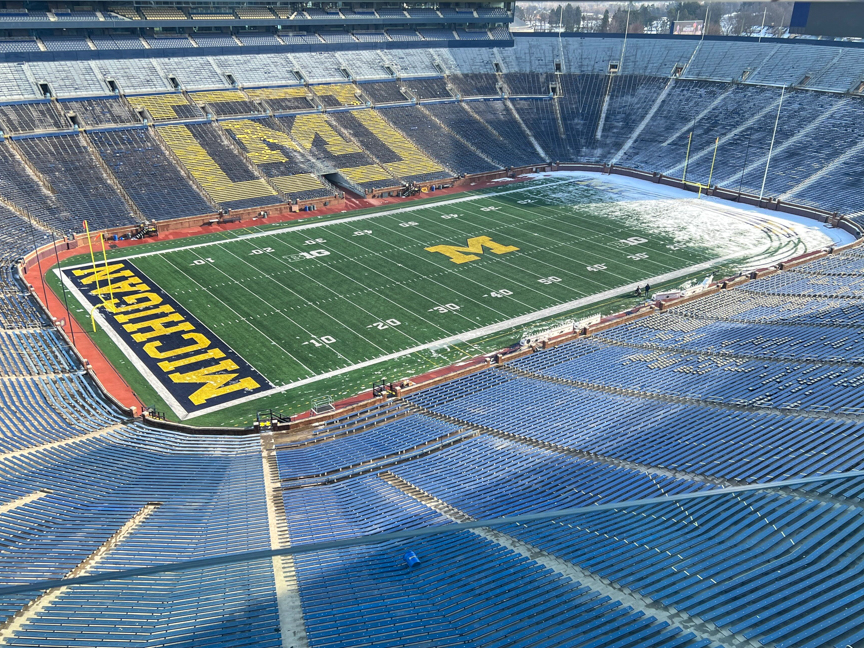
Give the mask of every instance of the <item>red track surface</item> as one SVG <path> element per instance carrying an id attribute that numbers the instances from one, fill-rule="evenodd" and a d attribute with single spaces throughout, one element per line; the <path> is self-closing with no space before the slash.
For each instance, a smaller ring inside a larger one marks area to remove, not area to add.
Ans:
<path id="1" fill-rule="evenodd" d="M 49 311 L 57 320 L 66 319 L 64 329 L 70 338 L 74 335 L 75 346 L 82 357 L 88 361 L 101 384 L 118 402 L 127 407 L 137 407 L 139 414 L 145 404 L 116 370 L 95 344 L 88 333 L 67 312 L 62 301 L 45 285 L 43 273 L 56 264 L 50 257 L 42 262 L 41 267 L 33 266 L 24 276 L 32 286 L 39 299 L 45 301 Z M 295 212 L 279 217 L 268 217 L 267 223 L 297 220 L 373 207 L 396 205 L 422 199 L 501 185 L 501 181 L 487 181 L 468 185 L 456 186 L 429 193 L 421 193 L 405 198 L 395 197 L 378 199 L 346 198 L 343 204 L 327 207 L 311 212 Z M 255 220 L 195 227 L 162 233 L 156 238 L 112 242 L 112 247 L 130 247 L 160 241 L 180 239 L 222 231 L 242 229 L 255 225 Z M 413 380 L 420 384 L 431 378 L 431 374 L 443 375 L 465 367 L 462 365 L 440 369 Z M 59 251 L 60 261 L 87 252 L 87 247 Z M 339 403 L 340 406 L 369 399 L 372 394 L 365 392 Z M 94 234 L 94 248 L 101 249 L 98 243 L 98 236 Z"/>

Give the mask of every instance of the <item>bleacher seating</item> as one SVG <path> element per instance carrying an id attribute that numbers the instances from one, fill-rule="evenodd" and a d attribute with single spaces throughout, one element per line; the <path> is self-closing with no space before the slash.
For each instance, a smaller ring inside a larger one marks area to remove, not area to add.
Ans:
<path id="1" fill-rule="evenodd" d="M 319 44 L 321 41 L 317 35 L 304 32 L 292 32 L 290 33 L 280 33 L 279 37 L 285 44 L 290 45 Z"/>
<path id="2" fill-rule="evenodd" d="M 90 38 L 98 50 L 109 50 L 146 49 L 140 37 L 136 36 L 115 34 L 109 35 L 91 35 Z"/>
<path id="3" fill-rule="evenodd" d="M 157 121 L 172 121 L 180 119 L 194 119 L 201 118 L 205 115 L 196 105 L 190 104 L 182 94 L 176 93 L 169 94 L 147 95 L 128 97 L 128 101 L 133 108 L 146 110 L 152 120 Z"/>
<path id="4" fill-rule="evenodd" d="M 56 195 L 72 213 L 84 215 L 93 230 L 136 223 L 129 206 L 112 186 L 79 136 L 75 135 L 61 135 L 18 140 L 17 145 L 30 162 L 50 183 Z"/>
<path id="5" fill-rule="evenodd" d="M 55 18 L 59 21 L 71 20 L 72 21 L 93 21 L 98 20 L 98 17 L 94 11 L 79 10 L 67 11 L 69 10 L 54 9 L 53 12 Z"/>
<path id="6" fill-rule="evenodd" d="M 422 40 L 421 36 L 414 30 L 410 29 L 401 29 L 392 28 L 385 30 L 390 40 L 397 42 L 412 41 Z"/>
<path id="7" fill-rule="evenodd" d="M 130 124 L 138 122 L 120 98 L 112 97 L 105 97 L 97 99 L 89 99 L 62 101 L 57 104 L 63 113 L 73 112 L 87 126 L 100 126 Z"/>
<path id="8" fill-rule="evenodd" d="M 141 16 L 137 11 L 135 7 L 127 5 L 125 6 L 113 6 L 109 7 L 108 11 L 104 12 L 107 18 L 112 14 L 130 20 L 140 20 Z"/>
<path id="9" fill-rule="evenodd" d="M 258 7 L 251 6 L 247 7 L 238 7 L 234 9 L 235 14 L 241 19 L 260 20 L 260 19 L 269 20 L 274 18 L 274 14 L 266 7 Z"/>
<path id="10" fill-rule="evenodd" d="M 171 36 L 164 35 L 162 36 L 144 37 L 151 48 L 162 49 L 187 48 L 195 47 L 195 43 L 187 36 Z M 148 10 L 142 9 L 143 12 Z"/>
<path id="11" fill-rule="evenodd" d="M 418 100 L 439 99 L 447 98 L 452 100 L 453 96 L 449 90 L 445 79 L 441 78 L 427 78 L 423 79 L 408 79 L 403 82 L 405 86 Z"/>
<path id="12" fill-rule="evenodd" d="M 63 233 L 80 230 L 80 221 L 60 195 L 52 191 L 53 187 L 47 187 L 29 171 L 24 162 L 9 144 L 0 145 L 0 194 L 15 205 L 18 211 L 32 215 L 37 221 Z"/>
<path id="13" fill-rule="evenodd" d="M 104 77 L 112 78 L 120 84 L 120 88 L 126 93 L 167 92 L 170 88 L 168 81 L 158 71 L 151 61 L 144 59 L 110 60 L 94 61 L 94 65 Z"/>
<path id="14" fill-rule="evenodd" d="M 313 108 L 313 104 L 309 101 L 309 91 L 303 86 L 251 89 L 246 91 L 247 96 L 254 100 L 262 101 L 267 106 L 275 113 L 282 112 L 286 112 L 307 111 Z"/>
<path id="15" fill-rule="evenodd" d="M 225 88 L 229 85 L 224 75 L 217 71 L 209 57 L 189 57 L 169 58 L 164 60 L 163 65 L 168 68 L 165 72 L 173 73 L 183 89 L 191 90 Z"/>
<path id="16" fill-rule="evenodd" d="M 375 110 L 359 110 L 357 111 L 333 113 L 330 119 L 351 135 L 352 139 L 360 144 L 363 149 L 374 158 L 392 175 L 405 181 L 423 182 L 449 178 L 454 176 L 416 148 L 413 143 L 391 127 Z"/>
<path id="17" fill-rule="evenodd" d="M 461 97 L 496 97 L 500 95 L 497 85 L 498 83 L 496 75 L 492 74 L 476 73 L 470 74 L 452 75 L 447 78 Z"/>
<path id="18" fill-rule="evenodd" d="M 0 52 L 27 52 L 40 51 L 37 42 L 32 38 L 11 38 L 9 39 L 0 39 Z"/>
<path id="19" fill-rule="evenodd" d="M 346 183 L 354 186 L 361 195 L 368 190 L 398 186 L 399 184 L 385 169 L 375 163 L 373 159 L 357 145 L 346 139 L 332 127 L 322 114 L 308 114 L 306 115 L 278 117 L 279 129 L 288 133 L 312 159 L 329 166 L 343 177 Z"/>
<path id="20" fill-rule="evenodd" d="M 291 201 L 300 201 L 334 196 L 335 192 L 329 184 L 317 176 L 315 167 L 301 152 L 297 144 L 285 133 L 279 130 L 278 122 L 269 120 L 235 120 L 223 122 L 222 126 L 226 133 L 236 141 L 238 146 L 277 190 Z"/>
<path id="21" fill-rule="evenodd" d="M 419 109 L 413 106 L 400 107 L 396 106 L 381 112 L 382 117 L 392 124 L 421 150 L 425 151 L 445 167 L 459 174 L 468 174 L 488 172 L 495 169 L 495 165 L 480 156 L 476 151 L 450 131 L 443 128 Z"/>
<path id="22" fill-rule="evenodd" d="M 163 220 L 169 215 L 176 218 L 211 213 L 215 211 L 193 188 L 147 130 L 141 128 L 98 132 L 88 134 L 100 155 L 120 183 L 146 217 L 152 220 Z"/>
<path id="23" fill-rule="evenodd" d="M 457 29 L 456 33 L 458 40 L 490 40 L 490 36 L 488 30 L 477 30 Z"/>
<path id="24" fill-rule="evenodd" d="M 210 113 L 221 117 L 226 116 L 251 115 L 263 112 L 260 106 L 248 100 L 246 96 L 240 90 L 225 90 L 227 91 L 199 92 L 194 92 L 189 95 L 193 102 L 200 105 L 205 105 Z"/>
<path id="25" fill-rule="evenodd" d="M 160 126 L 157 132 L 169 148 L 213 200 L 230 209 L 236 209 L 271 205 L 280 202 L 276 191 L 264 180 L 259 178 L 219 132 L 218 127 L 207 124 L 191 124 L 193 125 Z"/>
<path id="26" fill-rule="evenodd" d="M 241 45 L 229 34 L 214 34 L 200 33 L 194 35 L 193 38 L 199 47 L 215 48 L 238 47 Z M 229 15 L 225 17 L 231 18 L 231 16 Z"/>
<path id="27" fill-rule="evenodd" d="M 48 51 L 62 51 L 87 50 L 91 49 L 88 43 L 85 39 L 80 37 L 52 36 L 44 36 L 40 38 Z"/>
<path id="28" fill-rule="evenodd" d="M 464 105 L 456 103 L 440 103 L 423 106 L 440 124 L 445 126 L 476 150 L 480 151 L 493 160 L 502 168 L 535 163 L 541 160 L 538 152 L 525 147 L 527 140 L 524 134 L 516 133 L 517 139 L 515 146 L 505 139 L 475 113 L 470 110 Z M 499 114 L 498 117 L 507 118 Z"/>
<path id="29" fill-rule="evenodd" d="M 297 85 L 298 81 L 293 74 L 294 67 L 283 55 L 275 54 L 265 54 L 253 56 L 244 56 L 240 55 L 213 57 L 223 71 L 234 75 L 245 87 Z"/>
<path id="30" fill-rule="evenodd" d="M 490 36 L 492 40 L 499 41 L 512 41 L 512 35 L 508 28 L 501 26 L 496 26 L 488 30 Z"/>
<path id="31" fill-rule="evenodd" d="M 319 52 L 315 53 L 305 53 L 293 54 L 291 58 L 297 65 L 304 74 L 309 83 L 323 83 L 344 82 L 345 78 L 341 70 L 343 64 L 334 53 L 326 52 Z"/>
<path id="32" fill-rule="evenodd" d="M 382 59 L 378 52 L 357 51 L 350 53 L 341 53 L 340 57 L 345 63 L 345 67 L 348 69 L 354 80 L 381 79 L 391 78 L 391 74 L 384 68 L 384 64 Z"/>
<path id="33" fill-rule="evenodd" d="M 281 44 L 275 35 L 266 33 L 250 33 L 240 33 L 236 35 L 245 46 L 277 46 Z"/>
<path id="34" fill-rule="evenodd" d="M 32 75 L 38 79 L 50 79 L 50 85 L 56 95 L 61 97 L 80 96 L 101 96 L 107 93 L 108 89 L 103 80 L 95 75 L 92 68 L 87 61 L 56 61 L 51 63 L 43 62 L 30 62 L 28 66 Z"/>
<path id="35" fill-rule="evenodd" d="M 374 104 L 399 103 L 404 103 L 409 100 L 401 91 L 399 82 L 394 81 L 387 82 L 375 82 L 365 83 L 360 86 L 362 93 L 370 99 Z"/>
<path id="36" fill-rule="evenodd" d="M 231 9 L 209 8 L 194 8 L 189 10 L 190 18 L 194 20 L 230 20 L 234 18 L 234 13 Z"/>
<path id="37" fill-rule="evenodd" d="M 331 173 L 357 192 L 547 161 L 531 140 L 552 160 L 610 162 L 680 176 L 691 131 L 690 179 L 707 181 L 715 138 L 720 138 L 714 181 L 758 191 L 774 131 L 781 86 L 812 76 L 803 89 L 785 91 L 765 193 L 849 214 L 859 213 L 864 130 L 860 97 L 844 93 L 861 78 L 857 48 L 822 44 L 647 38 L 629 39 L 619 74 L 608 75 L 608 64 L 621 58 L 623 38 L 519 36 L 515 47 L 450 54 L 444 49 L 69 61 L 0 64 L 0 129 L 28 136 L 0 141 L 0 573 L 0 586 L 66 576 L 96 555 L 90 573 L 390 532 L 440 526 L 454 521 L 614 504 L 586 513 L 298 555 L 285 562 L 262 560 L 0 598 L 6 644 L 20 646 L 295 646 L 281 631 L 304 632 L 310 646 L 409 645 L 704 647 L 760 644 L 779 647 L 858 646 L 864 639 L 860 591 L 864 479 L 839 475 L 864 469 L 864 352 L 864 253 L 855 247 L 568 343 L 331 421 L 264 453 L 259 436 L 191 436 L 134 423 L 108 402 L 9 265 L 56 234 L 78 231 L 83 217 L 92 229 L 137 223 L 133 207 L 149 220 L 206 214 L 217 204 L 235 209 L 332 196 Z M 97 49 L 144 46 L 138 37 L 93 35 Z M 459 102 L 454 96 L 497 96 L 496 61 L 512 98 Z M 811 483 L 723 493 L 722 488 L 804 478 Z M 400 73 L 400 81 L 346 83 L 341 67 L 360 78 L 385 78 L 385 63 Z M 376 104 L 408 103 L 400 84 L 426 103 L 367 110 L 355 90 Z M 186 19 L 180 9 L 140 7 L 145 18 Z M 124 104 L 145 108 L 158 125 L 140 126 Z M 63 112 L 76 112 L 88 132 L 69 135 Z M 106 77 L 143 96 L 109 97 Z M 35 83 L 48 82 L 61 99 L 39 101 Z M 480 8 L 476 15 L 506 21 L 506 10 Z M 303 622 L 282 617 L 295 596 Z M 671 68 L 694 56 L 681 79 L 670 80 Z M 170 92 L 165 75 L 174 75 L 189 93 Z M 326 107 L 352 109 L 319 113 L 306 97 L 312 94 Z M 309 7 L 298 18 L 339 16 Z M 421 564 L 408 569 L 401 556 L 416 551 Z M 441 14 L 457 18 L 474 13 L 441 6 Z M 186 95 L 220 119 L 210 124 Z M 405 18 L 405 10 L 391 6 L 377 13 Z M 237 8 L 253 19 L 268 9 Z M 59 21 L 77 17 L 55 7 Z M 265 117 L 259 107 L 291 116 Z M 296 68 L 313 84 L 298 85 Z M 228 89 L 227 72 L 243 90 Z"/>
<path id="38" fill-rule="evenodd" d="M 356 40 L 360 42 L 386 42 L 389 40 L 386 33 L 382 31 L 354 31 L 352 33 Z"/>
<path id="39" fill-rule="evenodd" d="M 333 30 L 323 31 L 324 30 L 318 32 L 318 36 L 326 43 L 353 43 L 357 42 L 349 31 L 337 31 Z"/>
<path id="40" fill-rule="evenodd" d="M 7 134 L 13 134 L 69 130 L 72 126 L 62 118 L 52 102 L 48 101 L 30 103 L 0 104 L 0 129 Z"/>
<path id="41" fill-rule="evenodd" d="M 429 28 L 423 28 L 417 31 L 424 40 L 455 40 L 456 36 L 453 30 Z"/>
<path id="42" fill-rule="evenodd" d="M 148 20 L 185 20 L 189 18 L 183 11 L 177 8 L 169 7 L 141 7 L 140 11 L 144 18 Z"/>

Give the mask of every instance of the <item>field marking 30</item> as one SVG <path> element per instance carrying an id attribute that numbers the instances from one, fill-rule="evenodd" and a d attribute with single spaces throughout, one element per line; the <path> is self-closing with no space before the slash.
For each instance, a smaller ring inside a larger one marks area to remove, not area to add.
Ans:
<path id="1" fill-rule="evenodd" d="M 228 243 L 291 232 L 300 231 L 348 223 L 397 214 L 427 209 L 441 205 L 447 205 L 486 199 L 493 196 L 536 190 L 540 187 L 532 187 L 525 186 L 504 191 L 469 196 L 431 203 L 419 203 L 415 205 L 388 211 L 378 212 L 300 225 L 290 226 L 247 234 L 228 239 L 223 239 L 184 246 L 146 252 L 119 257 L 114 257 L 110 260 L 120 261 L 150 256 L 167 254 L 174 252 L 217 245 L 224 245 Z M 548 187 L 576 183 L 577 179 L 568 179 L 557 182 L 544 184 L 543 187 Z M 74 266 L 63 266 L 70 269 L 87 266 L 87 262 Z"/>
<path id="2" fill-rule="evenodd" d="M 646 282 L 654 285 L 693 273 L 708 269 L 715 265 L 726 261 L 739 255 L 730 255 L 650 278 L 642 279 L 628 285 L 616 287 L 600 293 L 554 306 L 504 321 L 400 351 L 290 383 L 265 392 L 244 397 L 227 403 L 200 410 L 189 415 L 189 419 L 211 413 L 276 393 L 282 393 L 301 386 L 391 360 L 435 347 L 446 346 L 465 342 L 553 316 L 635 290 L 637 286 L 641 287 Z"/>

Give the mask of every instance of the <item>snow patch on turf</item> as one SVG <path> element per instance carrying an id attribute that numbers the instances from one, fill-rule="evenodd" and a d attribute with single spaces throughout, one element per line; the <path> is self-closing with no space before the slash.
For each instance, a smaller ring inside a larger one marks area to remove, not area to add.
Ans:
<path id="1" fill-rule="evenodd" d="M 736 205 L 710 197 L 694 198 L 691 192 L 621 176 L 601 176 L 580 172 L 530 174 L 535 178 L 556 179 L 566 176 L 573 177 L 578 182 L 538 189 L 543 201 L 560 206 L 572 205 L 572 209 L 584 210 L 588 206 L 601 218 L 616 222 L 625 228 L 632 227 L 635 232 L 656 232 L 659 237 L 672 241 L 671 245 L 692 250 L 697 248 L 708 254 L 722 256 L 736 255 L 741 257 L 740 270 L 760 267 L 814 250 L 855 241 L 854 237 L 843 230 L 829 227 L 817 221 L 742 205 Z"/>

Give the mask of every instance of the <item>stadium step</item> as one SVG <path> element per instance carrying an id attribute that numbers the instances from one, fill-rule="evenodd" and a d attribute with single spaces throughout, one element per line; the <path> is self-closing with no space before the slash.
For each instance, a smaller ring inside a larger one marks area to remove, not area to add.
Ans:
<path id="1" fill-rule="evenodd" d="M 661 475 L 676 479 L 685 479 L 696 482 L 713 484 L 722 487 L 740 485 L 735 481 L 720 479 L 715 479 L 698 473 L 676 470 L 671 470 L 656 466 L 630 461 L 621 460 L 596 453 L 583 451 L 536 439 L 528 435 L 516 434 L 488 426 L 475 424 L 449 415 L 443 414 L 421 407 L 421 411 L 428 416 L 473 430 L 480 434 L 485 434 L 535 448 L 590 461 L 604 463 L 617 468 L 621 468 L 653 475 Z"/>
<path id="2" fill-rule="evenodd" d="M 160 503 L 148 503 L 140 509 L 120 528 L 80 563 L 65 574 L 64 579 L 73 578 L 86 575 L 94 570 L 108 555 L 112 550 L 118 547 L 127 539 L 159 508 Z M 28 623 L 38 618 L 43 611 L 57 601 L 67 590 L 64 586 L 47 590 L 27 603 L 16 613 L 0 626 L 0 641 L 10 640 Z"/>
<path id="3" fill-rule="evenodd" d="M 711 641 L 703 645 L 721 646 L 724 641 L 728 642 L 731 633 L 706 623 L 701 619 L 671 608 L 640 594 L 626 586 L 600 576 L 552 553 L 502 531 L 497 527 L 470 528 L 470 532 L 537 563 L 542 566 L 606 596 L 646 615 L 654 618 L 660 625 L 664 623 L 690 630 Z M 475 518 L 428 493 L 406 480 L 389 472 L 379 473 L 380 478 L 420 502 L 457 523 L 472 522 Z M 761 644 L 741 638 L 739 645 L 743 648 L 761 648 Z"/>

